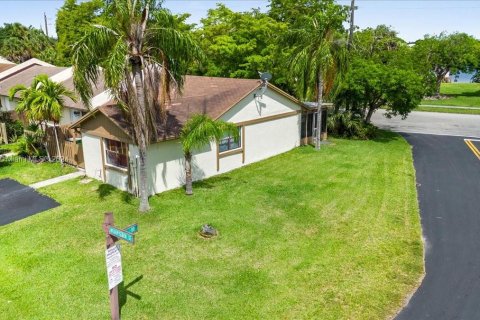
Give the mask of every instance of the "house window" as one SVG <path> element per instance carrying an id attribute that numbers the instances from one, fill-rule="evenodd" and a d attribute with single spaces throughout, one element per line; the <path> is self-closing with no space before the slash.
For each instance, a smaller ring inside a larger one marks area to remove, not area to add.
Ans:
<path id="1" fill-rule="evenodd" d="M 106 164 L 112 166 L 124 169 L 128 169 L 128 148 L 127 144 L 122 142 L 108 139 L 105 139 L 105 150 L 106 156 L 105 158 Z"/>
<path id="2" fill-rule="evenodd" d="M 241 148 L 241 142 L 242 144 L 241 137 L 241 131 L 240 133 L 241 128 L 239 126 L 238 131 L 239 129 L 239 137 L 238 142 L 234 140 L 233 136 L 227 136 L 221 139 L 219 143 L 219 153 L 224 152 Z"/>
<path id="3" fill-rule="evenodd" d="M 81 118 L 84 114 L 82 111 L 76 110 L 71 110 L 71 121 L 74 122 Z"/>

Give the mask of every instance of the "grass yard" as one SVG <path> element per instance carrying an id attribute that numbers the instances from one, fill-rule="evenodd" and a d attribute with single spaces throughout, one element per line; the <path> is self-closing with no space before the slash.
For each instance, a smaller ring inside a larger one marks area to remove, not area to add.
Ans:
<path id="1" fill-rule="evenodd" d="M 438 100 L 423 100 L 421 104 L 432 105 L 454 106 L 473 107 L 480 107 L 480 83 L 443 83 L 441 87 L 441 94 L 450 96 L 448 99 Z M 458 109 L 458 113 L 465 113 L 463 109 Z"/>
<path id="2" fill-rule="evenodd" d="M 432 112 L 450 113 L 463 114 L 467 114 L 480 115 L 480 106 L 479 109 L 466 109 L 450 108 L 430 107 L 420 106 L 415 109 L 415 111 Z"/>
<path id="3" fill-rule="evenodd" d="M 414 172 L 410 147 L 402 137 L 392 133 L 384 133 L 377 141 L 357 141 L 339 140 L 317 152 L 310 147 L 303 147 L 256 164 L 195 184 L 193 197 L 184 196 L 183 190 L 174 190 L 151 198 L 152 211 L 144 216 L 137 213 L 137 200 L 108 186 L 93 182 L 82 184 L 78 179 L 47 187 L 41 190 L 61 203 L 60 207 L 0 228 L 0 313 L 4 319 L 108 319 L 109 310 L 102 224 L 104 211 L 114 211 L 117 225 L 124 227 L 138 221 L 139 231 L 136 245 L 122 244 L 124 283 L 120 288 L 121 312 L 125 319 L 385 319 L 401 308 L 407 295 L 415 289 L 423 272 L 423 253 Z M 202 240 L 196 233 L 204 222 L 219 228 L 220 235 L 216 239 Z"/>
<path id="4" fill-rule="evenodd" d="M 0 179 L 9 178 L 14 179 L 22 183 L 27 185 L 76 171 L 76 169 L 70 166 L 66 165 L 62 167 L 59 163 L 40 163 L 36 164 L 19 157 L 11 157 L 0 161 Z"/>
<path id="5" fill-rule="evenodd" d="M 11 143 L 9 144 L 0 144 L 0 155 L 11 152 L 14 152 L 16 145 L 16 143 Z"/>

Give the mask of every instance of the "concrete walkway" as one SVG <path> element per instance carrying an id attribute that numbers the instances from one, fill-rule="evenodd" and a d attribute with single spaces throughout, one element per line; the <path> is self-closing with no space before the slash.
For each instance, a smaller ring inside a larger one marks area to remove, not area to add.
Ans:
<path id="1" fill-rule="evenodd" d="M 480 110 L 480 107 L 472 107 L 454 106 L 437 105 L 433 105 L 423 104 L 419 106 L 421 107 L 425 107 L 438 108 L 455 109 L 463 109 L 476 110 Z"/>
<path id="2" fill-rule="evenodd" d="M 79 170 L 79 171 L 65 175 L 46 180 L 35 183 L 30 185 L 31 188 L 36 189 L 51 185 L 65 181 L 79 177 L 84 176 L 85 174 L 84 170 Z"/>

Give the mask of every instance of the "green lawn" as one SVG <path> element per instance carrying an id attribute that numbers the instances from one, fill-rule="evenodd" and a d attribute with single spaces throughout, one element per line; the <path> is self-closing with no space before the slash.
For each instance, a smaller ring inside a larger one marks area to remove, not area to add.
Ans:
<path id="1" fill-rule="evenodd" d="M 430 107 L 426 107 L 420 106 L 415 109 L 415 111 L 432 112 L 450 113 L 463 114 L 467 114 L 480 115 L 480 108 L 478 109 L 466 109 L 448 108 Z"/>
<path id="2" fill-rule="evenodd" d="M 0 161 L 0 179 L 9 178 L 14 179 L 22 183 L 27 185 L 76 171 L 76 169 L 70 166 L 66 165 L 62 167 L 59 163 L 41 163 L 35 164 L 20 157 L 11 157 Z"/>
<path id="3" fill-rule="evenodd" d="M 385 319 L 401 308 L 407 295 L 415 289 L 423 272 L 423 252 L 411 149 L 404 139 L 394 133 L 385 133 L 376 141 L 357 141 L 339 140 L 317 152 L 310 147 L 301 147 L 287 153 L 205 181 L 194 185 L 194 196 L 186 197 L 181 190 L 174 190 L 151 198 L 152 212 L 142 215 L 137 213 L 137 200 L 108 186 L 93 182 L 84 184 L 78 179 L 47 187 L 41 190 L 61 203 L 60 207 L 0 228 L 0 314 L 6 319 L 107 319 L 109 315 L 102 223 L 104 211 L 113 211 L 119 227 L 138 221 L 139 231 L 136 245 L 122 244 L 125 285 L 119 288 L 123 319 Z M 210 240 L 200 239 L 196 232 L 204 222 L 219 228 L 220 236 Z"/>
<path id="4" fill-rule="evenodd" d="M 480 83 L 443 83 L 441 87 L 441 94 L 450 96 L 448 99 L 436 100 L 426 100 L 422 101 L 422 104 L 433 105 L 454 106 L 475 107 L 480 107 Z M 464 113 L 463 110 L 458 110 L 458 113 Z"/>
<path id="5" fill-rule="evenodd" d="M 15 151 L 16 143 L 13 143 L 9 144 L 0 144 L 0 155 L 3 154 Z"/>

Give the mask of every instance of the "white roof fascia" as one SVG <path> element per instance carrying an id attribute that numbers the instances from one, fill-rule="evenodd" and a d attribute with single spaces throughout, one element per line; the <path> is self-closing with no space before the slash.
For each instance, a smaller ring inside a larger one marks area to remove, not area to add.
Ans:
<path id="1" fill-rule="evenodd" d="M 43 61 L 34 58 L 31 59 L 26 61 L 2 72 L 0 74 L 0 80 L 4 79 L 6 77 L 23 70 L 33 65 L 38 65 L 43 66 L 54 67 L 54 66 Z"/>

